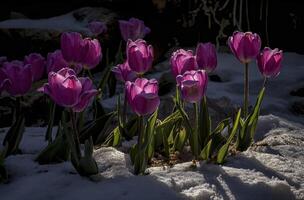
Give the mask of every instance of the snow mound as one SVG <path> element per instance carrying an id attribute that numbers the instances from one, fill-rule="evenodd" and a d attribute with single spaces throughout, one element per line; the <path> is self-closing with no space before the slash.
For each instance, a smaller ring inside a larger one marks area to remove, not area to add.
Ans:
<path id="1" fill-rule="evenodd" d="M 29 199 L 33 200 L 44 199 L 81 199 L 85 198 L 96 199 L 212 199 L 250 199 L 304 199 L 304 143 L 303 126 L 273 115 L 260 116 L 258 131 L 260 140 L 248 150 L 235 156 L 230 156 L 224 165 L 207 164 L 206 162 L 199 162 L 195 168 L 191 162 L 178 164 L 173 167 L 151 167 L 146 171 L 150 174 L 146 176 L 133 176 L 129 155 L 111 147 L 103 147 L 94 151 L 94 156 L 97 162 L 101 178 L 94 182 L 78 175 L 69 162 L 50 165 L 40 165 L 33 161 L 40 150 L 46 146 L 44 139 L 45 128 L 27 128 L 20 147 L 23 154 L 10 156 L 6 160 L 5 164 L 10 176 L 10 182 L 0 186 L 1 199 Z M 3 129 L 0 133 L 0 140 L 4 138 Z"/>

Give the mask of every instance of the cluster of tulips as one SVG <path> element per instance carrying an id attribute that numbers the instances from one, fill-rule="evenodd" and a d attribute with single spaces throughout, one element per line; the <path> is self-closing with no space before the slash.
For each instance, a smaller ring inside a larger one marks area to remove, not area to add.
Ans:
<path id="1" fill-rule="evenodd" d="M 170 61 L 173 76 L 176 78 L 176 94 L 173 98 L 174 104 L 174 109 L 171 114 L 162 120 L 158 119 L 158 109 L 160 102 L 158 80 L 144 78 L 146 72 L 150 70 L 153 64 L 153 47 L 143 39 L 151 30 L 140 20 L 132 18 L 128 21 L 120 20 L 119 23 L 122 37 L 126 43 L 125 61 L 113 67 L 107 66 L 117 79 L 125 84 L 123 109 L 121 109 L 120 95 L 117 102 L 117 110 L 107 114 L 94 116 L 93 120 L 84 119 L 83 113 L 94 98 L 94 104 L 100 101 L 100 95 L 103 90 L 102 84 L 108 77 L 107 73 L 102 77 L 99 86 L 95 87 L 91 79 L 92 75 L 90 71 L 100 63 L 102 56 L 101 46 L 97 39 L 84 38 L 78 33 L 62 33 L 61 38 L 61 49 L 47 55 L 47 59 L 36 53 L 25 57 L 24 61 L 13 61 L 9 62 L 1 57 L 0 80 L 0 92 L 5 91 L 16 99 L 15 119 L 12 126 L 7 133 L 3 143 L 5 147 L 1 154 L 3 159 L 10 154 L 18 153 L 24 127 L 24 117 L 21 105 L 22 98 L 31 88 L 32 83 L 43 78 L 46 70 L 48 77 L 47 82 L 37 90 L 46 94 L 50 99 L 50 115 L 46 134 L 47 146 L 35 159 L 42 164 L 70 160 L 79 174 L 85 176 L 93 175 L 98 173 L 98 167 L 92 155 L 94 144 L 120 145 L 122 138 L 129 139 L 137 134 L 137 144 L 130 149 L 130 156 L 134 166 L 134 174 L 143 174 L 149 161 L 157 149 L 168 158 L 171 152 L 183 150 L 184 145 L 189 144 L 195 160 L 203 159 L 223 163 L 228 153 L 229 146 L 233 143 L 237 150 L 245 150 L 252 144 L 261 104 L 264 94 L 267 79 L 278 75 L 280 71 L 282 58 L 282 50 L 266 48 L 260 52 L 261 42 L 259 35 L 248 32 L 235 32 L 228 40 L 229 47 L 238 60 L 245 65 L 244 94 L 244 106 L 234 116 L 223 120 L 212 130 L 212 122 L 208 112 L 206 92 L 208 80 L 208 73 L 213 72 L 217 65 L 217 58 L 215 46 L 210 43 L 199 43 L 195 53 L 181 49 L 172 54 Z M 248 85 L 249 81 L 248 70 L 248 65 L 252 60 L 256 60 L 260 71 L 265 78 L 262 89 L 252 110 L 248 111 Z M 56 105 L 64 108 L 55 139 L 52 134 L 54 115 Z M 195 122 L 191 123 L 185 108 L 186 103 L 194 104 Z M 97 35 L 106 30 L 103 23 L 92 22 L 91 28 Z M 127 114 L 128 106 L 135 113 L 135 117 Z M 228 130 L 228 138 L 222 135 L 223 130 Z M 113 120 L 118 122 L 117 126 L 113 128 Z M 96 111 L 98 107 L 93 106 Z"/>

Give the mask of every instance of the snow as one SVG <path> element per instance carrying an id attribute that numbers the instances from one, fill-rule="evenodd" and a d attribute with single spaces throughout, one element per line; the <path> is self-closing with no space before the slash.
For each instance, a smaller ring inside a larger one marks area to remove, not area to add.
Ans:
<path id="1" fill-rule="evenodd" d="M 180 163 L 172 167 L 165 166 L 159 167 L 152 167 L 147 169 L 148 175 L 134 177 L 129 155 L 124 152 L 137 140 L 126 141 L 121 148 L 103 147 L 94 151 L 94 156 L 98 164 L 100 174 L 89 179 L 79 176 L 69 162 L 51 165 L 40 165 L 33 160 L 46 144 L 44 140 L 45 128 L 27 128 L 20 146 L 23 154 L 8 157 L 5 163 L 10 175 L 10 182 L 0 186 L 1 199 L 29 199 L 33 200 L 44 199 L 48 200 L 53 199 L 150 199 L 233 199 L 304 199 L 304 132 L 303 115 L 294 115 L 289 109 L 292 102 L 303 100 L 299 97 L 290 96 L 289 92 L 300 87 L 304 86 L 303 72 L 304 68 L 304 56 L 293 53 L 285 53 L 283 66 L 281 74 L 277 78 L 270 80 L 262 107 L 262 113 L 260 117 L 255 137 L 256 143 L 246 151 L 230 157 L 224 165 L 217 165 L 204 162 L 199 162 L 195 168 L 191 162 Z M 217 73 L 225 82 L 209 82 L 207 95 L 211 98 L 219 98 L 226 97 L 230 98 L 233 104 L 240 104 L 242 100 L 242 67 L 231 54 L 219 54 L 219 64 Z M 250 89 L 252 93 L 249 100 L 253 103 L 262 83 L 262 78 L 253 62 L 250 66 Z M 157 67 L 158 73 L 148 75 L 152 77 L 158 77 L 163 71 L 169 71 L 167 61 Z M 112 99 L 106 99 L 103 103 L 110 108 Z M 0 142 L 4 138 L 4 128 L 0 133 Z M 163 65 L 164 69 L 159 70 Z"/>
<path id="2" fill-rule="evenodd" d="M 91 36 L 92 34 L 88 27 L 88 23 L 93 20 L 103 20 L 103 22 L 107 23 L 111 20 L 117 15 L 107 9 L 101 7 L 97 8 L 88 7 L 84 7 L 77 10 L 72 11 L 66 14 L 49 18 L 41 19 L 11 19 L 0 22 L 0 29 L 25 29 L 27 30 L 34 29 L 46 31 L 57 31 L 61 32 L 68 31 L 72 31 L 79 32 Z M 80 17 L 77 21 L 75 15 L 80 15 Z"/>
<path id="3" fill-rule="evenodd" d="M 80 22 L 76 20 L 73 16 L 73 13 L 70 13 L 63 15 L 45 19 L 33 20 L 35 19 L 13 19 L 7 20 L 0 22 L 0 28 L 5 29 L 40 29 L 49 30 L 68 31 L 75 31 L 80 32 L 89 33 L 89 29 L 87 27 L 86 29 L 87 22 Z"/>

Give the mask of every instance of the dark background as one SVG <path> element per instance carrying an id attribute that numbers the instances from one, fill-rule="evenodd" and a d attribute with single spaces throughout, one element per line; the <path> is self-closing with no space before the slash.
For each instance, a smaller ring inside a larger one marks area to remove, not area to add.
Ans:
<path id="1" fill-rule="evenodd" d="M 218 45 L 223 47 L 226 45 L 227 37 L 232 34 L 234 30 L 251 31 L 259 33 L 263 41 L 263 46 L 277 47 L 286 51 L 292 51 L 300 53 L 304 53 L 304 13 L 304 1 L 300 0 L 223 0 L 219 1 L 211 0 L 128 0 L 83 0 L 63 1 L 11 0 L 6 2 L 2 1 L 0 8 L 0 20 L 9 19 L 11 11 L 21 13 L 27 17 L 33 19 L 46 18 L 63 14 L 79 8 L 88 6 L 93 7 L 104 7 L 109 9 L 118 14 L 120 19 L 127 19 L 130 17 L 137 17 L 144 20 L 147 26 L 152 29 L 152 33 L 148 36 L 147 40 L 156 45 L 161 53 L 173 46 L 195 46 L 198 41 L 204 42 L 209 41 L 216 43 L 216 38 L 221 27 L 214 21 L 212 15 L 210 21 L 203 7 L 200 8 L 196 15 L 194 24 L 190 22 L 193 15 L 190 13 L 200 6 L 204 5 L 207 7 L 214 7 L 217 3 L 221 8 L 227 1 L 227 4 L 224 9 L 216 12 L 217 21 L 226 20 L 230 23 L 224 29 L 224 36 L 219 37 Z M 16 48 L 17 43 L 2 37 L 0 51 L 1 54 L 12 54 L 12 50 L 6 52 L 5 47 Z M 237 13 L 236 18 L 239 19 L 239 9 L 242 1 L 242 23 L 237 26 L 233 23 L 233 9 L 235 1 L 237 5 Z M 248 6 L 248 12 L 245 11 Z"/>

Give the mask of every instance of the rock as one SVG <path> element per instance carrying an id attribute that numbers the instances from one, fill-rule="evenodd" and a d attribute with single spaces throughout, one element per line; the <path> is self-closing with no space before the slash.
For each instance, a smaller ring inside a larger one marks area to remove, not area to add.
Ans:
<path id="1" fill-rule="evenodd" d="M 134 175 L 130 172 L 132 171 L 132 167 L 130 158 L 128 154 L 125 154 L 112 147 L 102 147 L 102 148 L 95 150 L 93 156 L 95 159 L 97 163 L 100 173 L 103 177 L 110 178 L 125 177 L 129 177 Z"/>

